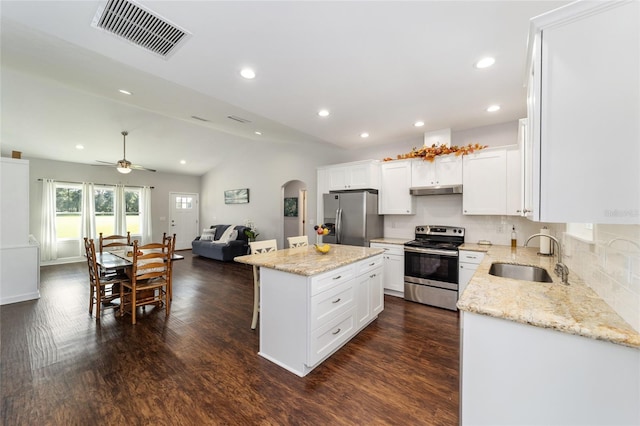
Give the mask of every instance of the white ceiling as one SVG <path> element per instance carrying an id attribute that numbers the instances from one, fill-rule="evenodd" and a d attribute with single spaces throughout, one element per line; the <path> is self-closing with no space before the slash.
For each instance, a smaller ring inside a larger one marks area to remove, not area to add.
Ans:
<path id="1" fill-rule="evenodd" d="M 27 157 L 92 163 L 96 160 L 116 161 L 122 158 L 122 130 L 127 130 L 127 160 L 166 172 L 202 174 L 231 153 L 242 152 L 259 143 L 325 143 L 348 149 L 407 141 L 407 148 L 420 144 L 424 132 L 446 128 L 456 131 L 514 120 L 525 115 L 524 72 L 529 18 L 568 3 L 564 1 L 388 1 L 384 2 L 268 1 L 144 1 L 139 3 L 193 34 L 169 59 L 163 59 L 89 25 L 103 1 L 4 1 L 0 2 L 2 55 L 2 153 L 18 149 Z M 481 71 L 472 65 L 487 54 L 496 58 L 495 66 Z M 238 75 L 243 66 L 253 66 L 258 77 L 247 81 Z M 252 121 L 244 125 L 226 118 L 232 114 Z M 490 104 L 501 104 L 501 111 L 492 114 L 485 111 Z M 316 114 L 319 108 L 329 108 L 331 115 L 323 119 Z M 412 126 L 417 119 L 426 122 L 422 129 Z M 121 95 L 117 89 L 131 90 L 132 96 Z M 207 123 L 192 119 L 192 115 L 208 119 Z M 369 132 L 370 138 L 361 139 L 361 132 Z M 79 142 L 86 147 L 81 151 L 74 148 Z"/>

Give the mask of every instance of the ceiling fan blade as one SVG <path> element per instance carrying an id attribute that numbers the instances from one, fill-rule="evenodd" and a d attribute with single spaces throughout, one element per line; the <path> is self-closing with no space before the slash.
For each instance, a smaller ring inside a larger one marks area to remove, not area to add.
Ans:
<path id="1" fill-rule="evenodd" d="M 110 162 L 98 160 L 95 160 L 96 162 L 101 163 L 105 165 L 115 166 L 114 167 L 118 164 L 113 163 L 115 162 Z"/>
<path id="2" fill-rule="evenodd" d="M 143 170 L 153 172 L 157 172 L 155 171 L 157 170 L 148 168 L 138 165 L 133 164 L 130 166 L 132 169 Z"/>

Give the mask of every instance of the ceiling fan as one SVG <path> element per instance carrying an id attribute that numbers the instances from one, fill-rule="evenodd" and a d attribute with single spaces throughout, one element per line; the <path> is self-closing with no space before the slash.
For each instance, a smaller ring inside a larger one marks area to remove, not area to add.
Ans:
<path id="1" fill-rule="evenodd" d="M 128 134 L 127 130 L 120 133 L 123 135 L 123 159 L 116 162 L 117 163 L 95 160 L 100 163 L 111 165 L 116 167 L 118 172 L 125 174 L 131 173 L 131 169 L 144 170 L 152 172 L 156 172 L 156 170 L 133 164 L 126 159 L 126 137 Z"/>

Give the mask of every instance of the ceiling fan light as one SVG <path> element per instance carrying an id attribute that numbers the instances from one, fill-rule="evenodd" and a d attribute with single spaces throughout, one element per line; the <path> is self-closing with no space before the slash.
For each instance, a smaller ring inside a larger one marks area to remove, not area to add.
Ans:
<path id="1" fill-rule="evenodd" d="M 128 167 L 119 167 L 121 166 L 117 167 L 117 170 L 119 173 L 126 174 L 130 173 L 132 169 Z"/>

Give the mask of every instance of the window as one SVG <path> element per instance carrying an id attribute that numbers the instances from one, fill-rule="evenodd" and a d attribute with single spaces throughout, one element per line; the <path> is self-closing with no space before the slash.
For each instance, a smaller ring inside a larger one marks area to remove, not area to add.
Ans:
<path id="1" fill-rule="evenodd" d="M 175 200 L 176 200 L 176 204 L 175 208 L 179 210 L 182 209 L 192 209 L 192 202 L 193 198 L 191 197 L 176 197 Z"/>
<path id="2" fill-rule="evenodd" d="M 114 217 L 114 188 L 106 187 L 95 188 L 95 209 L 96 231 L 97 234 L 102 233 L 105 235 L 113 235 L 115 222 Z"/>
<path id="3" fill-rule="evenodd" d="M 115 226 L 114 199 L 114 191 L 113 187 L 102 187 L 95 190 L 96 231 L 99 235 L 101 231 L 105 235 L 110 235 L 114 234 Z M 127 230 L 133 235 L 140 235 L 140 220 L 139 211 L 140 189 L 136 188 L 125 188 L 125 205 Z"/>
<path id="4" fill-rule="evenodd" d="M 141 231 L 139 210 L 140 211 L 139 205 L 140 197 L 140 189 L 126 188 L 125 191 L 126 217 L 127 230 L 133 235 L 140 235 Z"/>
<path id="5" fill-rule="evenodd" d="M 81 232 L 81 209 L 82 189 L 81 185 L 58 183 L 56 186 L 56 237 L 58 240 L 69 239 L 79 239 Z"/>

